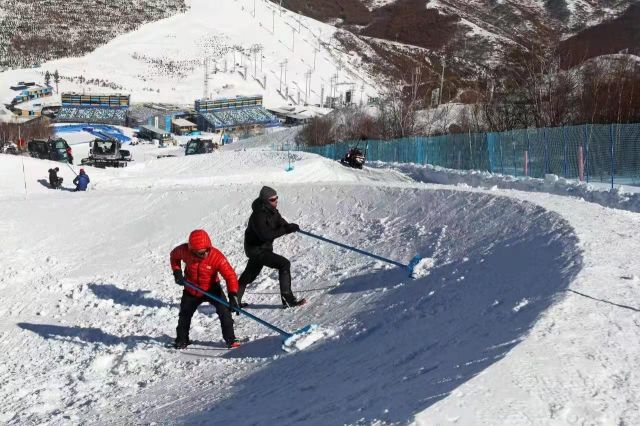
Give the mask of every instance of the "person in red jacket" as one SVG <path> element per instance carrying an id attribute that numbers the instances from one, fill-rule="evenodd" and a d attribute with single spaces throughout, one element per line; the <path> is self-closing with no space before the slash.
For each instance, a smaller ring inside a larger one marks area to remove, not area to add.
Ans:
<path id="1" fill-rule="evenodd" d="M 238 290 L 238 280 L 235 272 L 224 255 L 212 245 L 210 238 L 206 231 L 199 229 L 191 232 L 188 242 L 175 247 L 170 254 L 170 262 L 176 284 L 183 285 L 185 279 L 193 285 L 226 301 L 220 282 L 218 272 L 222 275 L 226 283 L 230 306 L 235 309 L 239 306 L 237 294 Z M 178 326 L 174 347 L 180 349 L 187 347 L 191 342 L 189 338 L 189 331 L 192 317 L 200 304 L 206 301 L 214 306 L 220 320 L 223 336 L 228 348 L 234 348 L 240 345 L 234 334 L 233 321 L 230 308 L 210 298 L 201 292 L 185 286 L 181 299 Z M 182 270 L 182 262 L 186 264 L 184 276 Z"/>

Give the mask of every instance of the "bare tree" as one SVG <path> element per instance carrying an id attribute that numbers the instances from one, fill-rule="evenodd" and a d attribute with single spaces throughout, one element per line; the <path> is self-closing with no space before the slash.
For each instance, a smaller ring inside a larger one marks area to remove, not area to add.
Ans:
<path id="1" fill-rule="evenodd" d="M 26 141 L 36 138 L 42 138 L 46 139 L 53 136 L 53 130 L 49 120 L 44 117 L 40 117 L 25 123 L 0 123 L 0 138 L 4 141 L 12 141 L 17 143 L 20 138 Z"/>
<path id="2" fill-rule="evenodd" d="M 379 127 L 384 138 L 399 138 L 416 134 L 416 112 L 422 105 L 422 99 L 412 87 L 408 86 L 401 80 L 389 83 L 386 88 L 384 95 L 378 100 L 377 105 L 379 112 Z"/>
<path id="3" fill-rule="evenodd" d="M 317 146 L 329 144 L 335 142 L 334 130 L 333 129 L 334 125 L 332 120 L 328 117 L 317 116 L 312 118 L 308 124 L 304 126 L 304 127 L 296 137 L 296 142 L 310 146 Z"/>
<path id="4" fill-rule="evenodd" d="M 574 102 L 579 80 L 577 71 L 561 69 L 558 38 L 551 37 L 532 42 L 530 48 L 526 51 L 519 47 L 505 53 L 502 64 L 493 71 L 491 88 L 485 110 L 487 122 L 492 130 L 502 130 L 533 126 L 537 127 L 558 126 L 571 123 L 575 118 Z"/>
<path id="5" fill-rule="evenodd" d="M 577 118 L 575 123 L 623 123 L 640 122 L 640 66 L 628 57 L 621 56 L 612 58 L 608 61 L 591 61 L 581 68 L 582 83 L 579 89 Z"/>

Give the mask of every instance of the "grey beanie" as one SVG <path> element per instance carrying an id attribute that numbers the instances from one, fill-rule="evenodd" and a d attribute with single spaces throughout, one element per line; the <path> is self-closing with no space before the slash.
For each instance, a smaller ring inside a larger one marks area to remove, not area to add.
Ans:
<path id="1" fill-rule="evenodd" d="M 268 199 L 273 197 L 277 195 L 277 192 L 272 188 L 264 185 L 260 191 L 259 197 L 261 200 L 268 201 Z"/>

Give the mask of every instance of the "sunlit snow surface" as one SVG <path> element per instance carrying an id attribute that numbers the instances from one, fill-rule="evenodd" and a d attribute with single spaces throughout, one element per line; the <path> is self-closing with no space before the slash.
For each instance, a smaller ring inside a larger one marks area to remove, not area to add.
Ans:
<path id="1" fill-rule="evenodd" d="M 283 342 L 283 349 L 287 352 L 293 352 L 303 350 L 313 344 L 321 340 L 335 335 L 335 331 L 330 329 L 320 327 L 314 323 L 298 330 L 290 337 Z"/>
<path id="2" fill-rule="evenodd" d="M 287 173 L 288 153 L 252 150 L 237 144 L 209 155 L 156 158 L 169 150 L 140 145 L 131 147 L 135 161 L 124 169 L 86 169 L 92 182 L 87 193 L 49 190 L 46 170 L 58 163 L 0 155 L 0 256 L 5 264 L 0 280 L 0 422 L 8 424 L 286 424 L 495 424 L 638 423 L 640 344 L 640 290 L 637 285 L 640 220 L 636 213 L 608 208 L 571 196 L 478 186 L 475 175 L 448 185 L 425 183 L 430 174 L 395 166 L 353 170 L 317 156 L 297 152 L 293 171 Z M 282 337 L 244 317 L 234 317 L 236 333 L 243 343 L 238 349 L 226 350 L 214 309 L 204 304 L 192 320 L 193 349 L 177 351 L 167 348 L 175 336 L 181 288 L 174 284 L 167 253 L 195 228 L 205 228 L 239 274 L 247 264 L 242 242 L 251 204 L 264 183 L 278 190 L 282 215 L 309 231 L 406 264 L 417 254 L 422 255 L 421 276 L 412 280 L 405 270 L 293 233 L 275 241 L 274 249 L 291 260 L 294 293 L 309 300 L 299 309 L 281 309 L 277 274 L 265 269 L 243 297 L 252 313 L 290 332 L 313 323 L 331 334 L 292 354 L 282 351 Z M 75 174 L 66 166 L 60 168 L 67 189 Z"/>

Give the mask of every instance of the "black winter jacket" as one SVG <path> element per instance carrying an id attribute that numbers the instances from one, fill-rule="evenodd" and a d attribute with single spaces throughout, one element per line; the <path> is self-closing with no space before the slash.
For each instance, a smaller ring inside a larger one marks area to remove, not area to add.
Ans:
<path id="1" fill-rule="evenodd" d="M 57 172 L 54 168 L 48 170 L 49 174 L 49 181 L 51 185 L 54 185 L 57 181 L 58 179 Z"/>
<path id="2" fill-rule="evenodd" d="M 273 251 L 273 240 L 286 234 L 288 222 L 282 218 L 278 210 L 272 207 L 269 203 L 259 198 L 252 203 L 252 212 L 245 232 L 244 245 L 245 252 L 248 257 L 254 257 L 266 250 Z"/>

